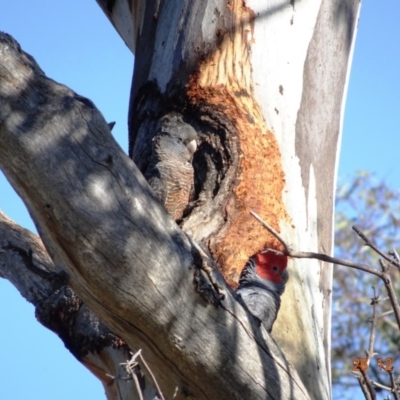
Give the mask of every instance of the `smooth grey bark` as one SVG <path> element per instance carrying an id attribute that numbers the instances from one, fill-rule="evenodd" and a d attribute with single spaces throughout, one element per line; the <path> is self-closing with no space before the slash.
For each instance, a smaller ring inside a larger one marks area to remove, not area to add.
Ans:
<path id="1" fill-rule="evenodd" d="M 23 200 L 36 224 L 41 238 L 54 263 L 69 274 L 68 283 L 90 309 L 134 350 L 141 349 L 167 397 L 206 399 L 225 399 L 308 398 L 306 391 L 293 368 L 268 334 L 257 329 L 252 320 L 226 287 L 226 298 L 216 307 L 206 302 L 196 290 L 193 280 L 202 260 L 188 238 L 170 218 L 154 196 L 140 172 L 114 141 L 106 122 L 91 101 L 46 77 L 32 57 L 28 56 L 9 35 L 0 35 L 0 167 Z"/>
<path id="2" fill-rule="evenodd" d="M 329 218 L 334 212 L 335 204 L 336 178 L 340 150 L 341 134 L 345 100 L 358 20 L 360 0 L 351 1 L 322 1 L 312 38 L 310 42 L 304 67 L 302 100 L 298 112 L 296 125 L 295 151 L 301 166 L 301 179 L 307 198 L 310 198 L 309 187 L 311 170 L 315 175 L 315 188 L 318 213 L 316 221 L 318 233 L 318 252 L 332 254 L 334 242 L 334 218 Z M 321 306 L 326 311 L 320 325 L 324 326 L 323 335 L 323 345 L 326 350 L 325 363 L 329 376 L 329 387 L 331 383 L 331 301 L 333 265 L 321 262 L 321 269 L 318 287 L 323 295 Z M 304 382 L 310 369 L 316 369 L 318 365 L 313 360 L 308 359 L 299 373 Z M 313 393 L 317 393 L 318 388 L 315 380 Z"/>

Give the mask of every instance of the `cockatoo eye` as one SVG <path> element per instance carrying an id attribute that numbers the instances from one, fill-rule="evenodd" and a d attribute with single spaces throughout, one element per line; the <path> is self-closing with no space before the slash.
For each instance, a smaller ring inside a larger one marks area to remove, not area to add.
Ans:
<path id="1" fill-rule="evenodd" d="M 273 271 L 278 272 L 279 268 L 276 266 L 274 266 L 272 267 Z"/>

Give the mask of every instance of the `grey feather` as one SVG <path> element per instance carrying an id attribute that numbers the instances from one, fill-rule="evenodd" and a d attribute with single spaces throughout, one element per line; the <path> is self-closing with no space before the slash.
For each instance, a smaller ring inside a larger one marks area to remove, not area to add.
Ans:
<path id="1" fill-rule="evenodd" d="M 248 262 L 243 270 L 239 280 L 239 286 L 236 290 L 236 293 L 245 306 L 255 318 L 259 325 L 263 325 L 270 334 L 275 321 L 280 308 L 281 301 L 280 297 L 283 293 L 285 288 L 285 284 L 277 284 L 262 278 L 257 275 L 254 259 L 252 257 Z M 287 274 L 286 270 L 284 273 Z"/>
<path id="2" fill-rule="evenodd" d="M 176 220 L 181 218 L 184 210 L 189 201 L 189 197 L 194 179 L 194 171 L 191 163 L 193 155 L 197 147 L 196 141 L 197 135 L 196 131 L 188 124 L 184 122 L 181 116 L 174 114 L 161 119 L 158 125 L 156 134 L 153 139 L 152 150 L 150 161 L 145 173 L 145 177 L 156 195 L 172 217 Z"/>

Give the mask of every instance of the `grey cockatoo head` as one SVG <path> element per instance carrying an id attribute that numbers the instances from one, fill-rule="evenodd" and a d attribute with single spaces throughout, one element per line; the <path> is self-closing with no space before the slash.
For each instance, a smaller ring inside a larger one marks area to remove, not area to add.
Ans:
<path id="1" fill-rule="evenodd" d="M 189 152 L 191 156 L 194 154 L 197 149 L 197 134 L 192 126 L 184 122 L 181 116 L 177 114 L 168 115 L 162 118 L 159 123 L 159 130 L 158 134 L 171 138 L 174 142 L 183 144 Z"/>
<path id="2" fill-rule="evenodd" d="M 236 290 L 236 293 L 247 308 L 260 324 L 262 323 L 268 332 L 271 332 L 279 310 L 281 301 L 280 297 L 283 293 L 289 277 L 287 270 L 287 257 L 283 255 L 279 255 L 272 252 L 260 252 L 249 259 L 244 268 L 240 277 L 239 286 Z"/>

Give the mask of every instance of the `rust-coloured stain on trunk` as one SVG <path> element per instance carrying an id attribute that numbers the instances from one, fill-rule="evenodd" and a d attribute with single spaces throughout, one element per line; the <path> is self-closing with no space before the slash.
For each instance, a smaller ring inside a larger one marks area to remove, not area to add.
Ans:
<path id="1" fill-rule="evenodd" d="M 228 3 L 228 7 L 232 13 L 235 22 L 231 31 L 225 33 L 219 49 L 202 62 L 198 70 L 190 79 L 187 94 L 193 103 L 205 102 L 216 109 L 223 107 L 223 111 L 237 128 L 241 152 L 239 173 L 237 177 L 237 184 L 233 190 L 234 196 L 227 206 L 228 226 L 214 252 L 226 280 L 232 287 L 236 287 L 242 269 L 250 256 L 267 247 L 282 249 L 281 244 L 271 235 L 248 213 L 251 209 L 257 213 L 276 230 L 279 231 L 279 220 L 289 219 L 282 201 L 282 193 L 285 182 L 279 146 L 274 135 L 268 128 L 259 106 L 255 101 L 252 94 L 251 69 L 249 50 L 252 42 L 254 13 L 241 2 L 236 0 Z"/>

